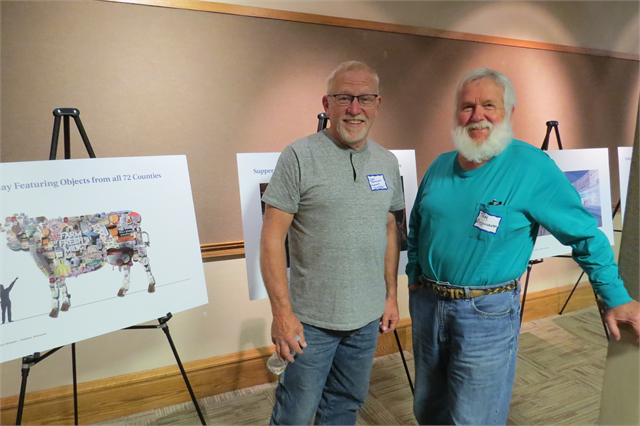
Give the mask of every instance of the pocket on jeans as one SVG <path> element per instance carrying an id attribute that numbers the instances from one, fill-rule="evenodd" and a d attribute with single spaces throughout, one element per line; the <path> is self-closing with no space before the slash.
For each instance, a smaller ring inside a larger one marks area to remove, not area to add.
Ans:
<path id="1" fill-rule="evenodd" d="M 513 302 L 514 294 L 513 290 L 508 292 L 482 296 L 470 299 L 470 303 L 474 310 L 483 315 L 493 317 L 497 317 L 509 315 L 513 312 Z"/>

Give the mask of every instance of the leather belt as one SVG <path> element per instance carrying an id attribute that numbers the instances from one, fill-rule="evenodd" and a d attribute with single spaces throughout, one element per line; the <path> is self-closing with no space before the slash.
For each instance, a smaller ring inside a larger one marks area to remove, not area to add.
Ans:
<path id="1" fill-rule="evenodd" d="M 431 280 L 421 275 L 420 282 L 423 286 L 430 288 L 437 296 L 453 299 L 466 299 L 465 290 L 464 288 L 452 288 L 446 285 L 439 284 L 438 282 Z M 501 293 L 511 291 L 516 289 L 518 285 L 518 281 L 514 280 L 502 286 L 485 289 L 475 289 L 469 288 L 469 298 L 473 298 L 488 295 Z"/>

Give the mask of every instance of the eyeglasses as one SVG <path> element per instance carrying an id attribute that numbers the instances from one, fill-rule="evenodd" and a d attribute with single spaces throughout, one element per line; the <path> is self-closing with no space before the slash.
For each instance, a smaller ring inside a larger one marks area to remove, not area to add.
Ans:
<path id="1" fill-rule="evenodd" d="M 340 94 L 333 95 L 327 95 L 333 98 L 338 105 L 343 106 L 348 106 L 352 103 L 354 98 L 356 98 L 361 106 L 366 107 L 370 107 L 374 105 L 378 96 L 380 95 L 375 94 L 366 94 L 355 96 L 356 95 Z"/>

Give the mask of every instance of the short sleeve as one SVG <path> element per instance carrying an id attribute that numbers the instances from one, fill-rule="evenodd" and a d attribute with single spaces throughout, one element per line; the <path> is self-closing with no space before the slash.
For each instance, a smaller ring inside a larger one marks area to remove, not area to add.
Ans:
<path id="1" fill-rule="evenodd" d="M 262 198 L 262 201 L 287 213 L 293 214 L 297 213 L 300 200 L 300 166 L 298 158 L 291 146 L 289 146 L 284 149 L 279 158 L 274 172 Z"/>
<path id="2" fill-rule="evenodd" d="M 399 167 L 397 158 L 393 154 L 393 159 L 395 167 L 392 170 L 392 178 L 394 182 L 394 187 L 395 189 L 391 203 L 390 211 L 397 211 L 405 209 L 404 191 L 402 179 L 400 175 Z"/>

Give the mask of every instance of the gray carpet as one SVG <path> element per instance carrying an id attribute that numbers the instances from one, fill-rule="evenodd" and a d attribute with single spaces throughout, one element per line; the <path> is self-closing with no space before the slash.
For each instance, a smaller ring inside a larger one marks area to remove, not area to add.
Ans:
<path id="1" fill-rule="evenodd" d="M 508 424 L 519 425 L 596 425 L 598 420 L 602 385 L 607 348 L 607 343 L 597 309 L 591 308 L 524 323 L 522 327 L 517 371 Z M 368 399 L 359 416 L 357 425 L 401 425 L 416 424 L 412 411 L 412 397 L 399 353 L 377 358 L 374 362 Z M 208 425 L 267 425 L 274 402 L 275 382 L 201 399 L 200 405 Z M 199 420 L 192 403 L 190 402 L 108 421 L 100 424 L 125 425 L 200 425 Z M 413 378 L 413 360 L 411 351 L 404 352 Z"/>

